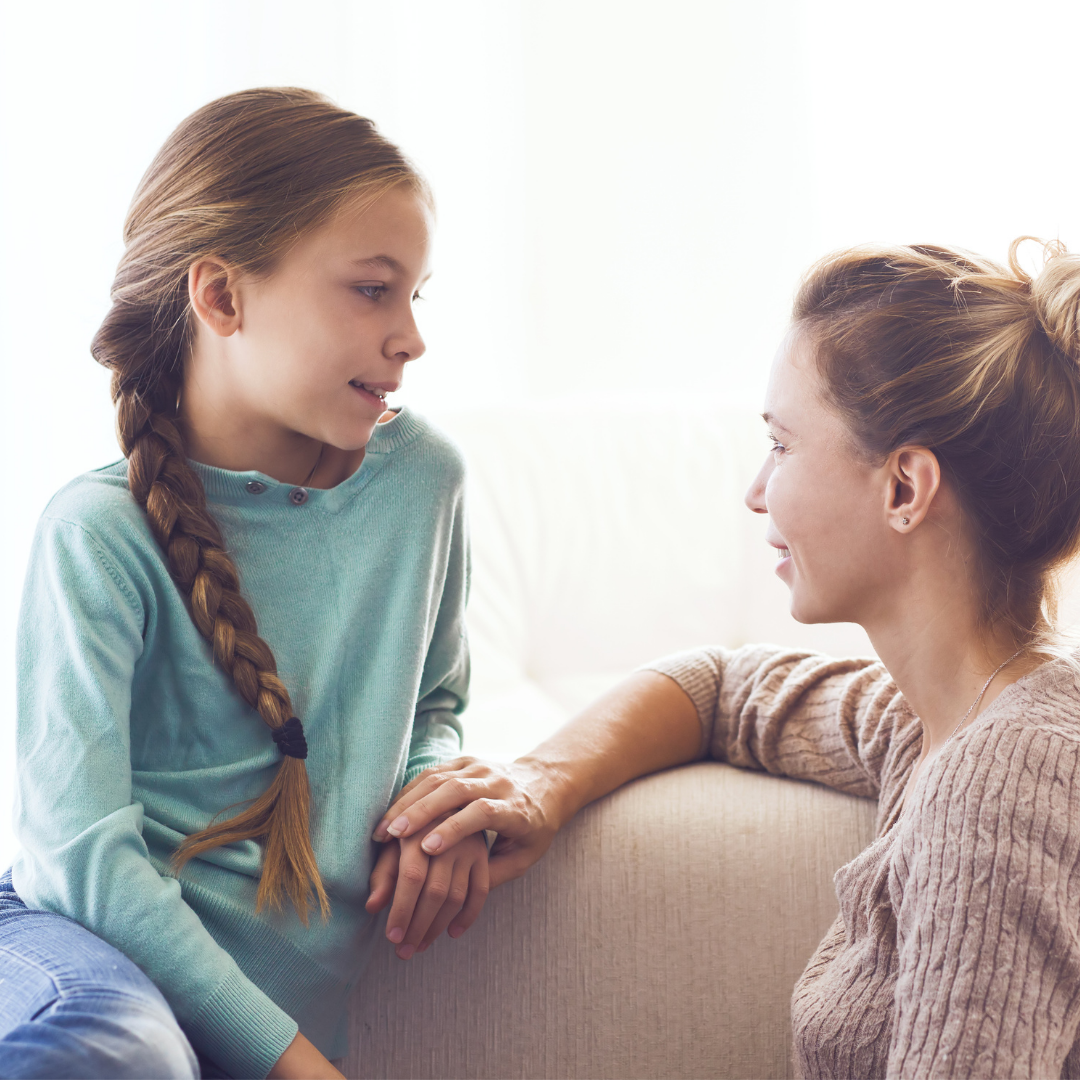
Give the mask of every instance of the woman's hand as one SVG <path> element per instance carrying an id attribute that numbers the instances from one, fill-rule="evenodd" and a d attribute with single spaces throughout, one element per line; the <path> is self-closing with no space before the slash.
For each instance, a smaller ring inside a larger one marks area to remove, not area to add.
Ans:
<path id="1" fill-rule="evenodd" d="M 499 834 L 490 856 L 490 883 L 492 887 L 521 875 L 546 852 L 561 824 L 559 785 L 551 771 L 538 762 L 523 759 L 512 764 L 497 764 L 464 757 L 426 771 L 401 791 L 373 834 L 378 842 L 418 838 L 420 851 L 433 855 L 453 849 L 464 838 L 491 828 Z"/>
<path id="2" fill-rule="evenodd" d="M 345 1080 L 343 1074 L 334 1067 L 310 1041 L 299 1033 L 267 1074 L 268 1080 Z"/>
<path id="3" fill-rule="evenodd" d="M 494 886 L 520 876 L 547 851 L 558 829 L 586 805 L 636 777 L 694 760 L 702 751 L 702 727 L 693 702 L 675 681 L 657 672 L 645 670 L 634 673 L 529 754 L 508 765 L 487 763 L 466 756 L 422 773 L 400 793 L 375 830 L 375 841 L 422 838 L 421 850 L 432 854 L 449 851 L 463 838 L 490 828 L 499 834 L 490 856 L 490 884 Z"/>
<path id="4" fill-rule="evenodd" d="M 371 893 L 365 907 L 370 914 L 378 913 L 393 899 L 386 930 L 387 938 L 396 945 L 397 956 L 407 961 L 415 952 L 423 952 L 446 929 L 452 938 L 459 937 L 479 916 L 489 890 L 488 857 L 487 844 L 482 834 L 466 837 L 451 850 L 432 856 L 423 850 L 422 843 L 429 834 L 424 830 L 404 839 L 391 841 L 379 854 L 370 879 Z"/>

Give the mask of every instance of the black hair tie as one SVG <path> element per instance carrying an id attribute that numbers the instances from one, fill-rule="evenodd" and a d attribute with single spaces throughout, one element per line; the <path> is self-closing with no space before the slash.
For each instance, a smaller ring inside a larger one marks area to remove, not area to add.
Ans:
<path id="1" fill-rule="evenodd" d="M 302 759 L 307 757 L 308 750 L 302 724 L 298 717 L 293 716 L 277 729 L 272 729 L 272 737 L 282 755 Z"/>

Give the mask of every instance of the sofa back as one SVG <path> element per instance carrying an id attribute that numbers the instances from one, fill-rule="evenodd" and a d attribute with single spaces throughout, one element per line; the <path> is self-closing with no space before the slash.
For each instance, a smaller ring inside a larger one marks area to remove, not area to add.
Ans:
<path id="1" fill-rule="evenodd" d="M 467 749 L 491 756 L 514 756 L 563 722 L 568 715 L 638 665 L 658 655 L 703 644 L 737 645 L 756 640 L 865 655 L 871 649 L 861 629 L 853 626 L 805 627 L 789 617 L 787 588 L 774 576 L 776 553 L 764 541 L 766 518 L 745 508 L 743 496 L 769 448 L 760 416 L 703 403 L 666 411 L 635 405 L 573 410 L 528 404 L 431 416 L 461 447 L 468 463 L 473 569 L 468 621 L 473 658 L 473 703 L 466 717 Z"/>

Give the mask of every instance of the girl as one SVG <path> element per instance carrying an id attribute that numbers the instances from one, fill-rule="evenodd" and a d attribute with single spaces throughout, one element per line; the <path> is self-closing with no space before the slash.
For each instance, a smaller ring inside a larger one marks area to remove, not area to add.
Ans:
<path id="1" fill-rule="evenodd" d="M 93 356 L 110 369 L 124 461 L 78 478 L 54 496 L 39 525 L 27 577 L 19 633 L 19 856 L 0 888 L 0 1075 L 18 1077 L 341 1076 L 328 1059 L 345 1053 L 345 1000 L 362 969 L 399 869 L 399 852 L 383 852 L 373 876 L 368 835 L 396 788 L 458 750 L 469 672 L 462 617 L 468 580 L 460 458 L 444 438 L 408 410 L 387 413 L 384 400 L 424 348 L 411 308 L 428 273 L 431 197 L 412 165 L 366 121 L 303 89 L 265 89 L 230 95 L 192 114 L 169 138 L 142 181 L 130 211 L 111 309 L 92 345 Z M 387 933 L 405 959 L 448 927 L 459 934 L 477 915 L 487 888 L 486 845 L 476 837 L 460 853 L 430 862 L 411 840 L 400 847 L 400 890 Z"/>
<path id="2" fill-rule="evenodd" d="M 529 756 L 501 770 L 463 759 L 414 783 L 378 825 L 377 838 L 413 836 L 444 811 L 473 801 L 426 838 L 424 849 L 437 852 L 481 827 L 502 832 L 491 867 L 494 882 L 515 876 L 540 857 L 557 829 L 582 806 L 636 776 L 703 757 L 818 782 L 879 801 L 877 840 L 835 876 L 841 912 L 796 986 L 792 1010 L 797 1071 L 812 1077 L 1080 1077 L 1080 663 L 1054 630 L 1054 574 L 1080 549 L 1080 260 L 1049 244 L 1045 269 L 1033 281 L 1018 267 L 1013 244 L 1008 270 L 975 256 L 936 247 L 862 248 L 826 258 L 811 271 L 796 299 L 793 325 L 773 367 L 764 410 L 773 446 L 745 501 L 753 512 L 771 515 L 768 535 L 799 622 L 858 621 L 867 631 L 882 661 L 840 660 L 768 646 L 704 649 L 659 660 L 629 679 Z"/>

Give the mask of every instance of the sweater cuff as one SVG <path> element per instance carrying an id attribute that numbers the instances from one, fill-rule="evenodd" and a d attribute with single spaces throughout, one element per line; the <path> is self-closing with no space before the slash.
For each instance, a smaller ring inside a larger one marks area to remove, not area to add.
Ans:
<path id="1" fill-rule="evenodd" d="M 719 698 L 724 668 L 718 658 L 698 649 L 668 655 L 641 666 L 636 670 L 657 672 L 671 678 L 687 695 L 695 707 L 701 727 L 701 738 L 697 757 L 707 757 L 712 737 L 716 709 Z"/>
<path id="2" fill-rule="evenodd" d="M 220 984 L 195 1015 L 189 1026 L 191 1039 L 203 1053 L 233 1077 L 260 1080 L 264 1078 L 298 1033 L 298 1024 L 239 971 L 235 971 Z"/>

